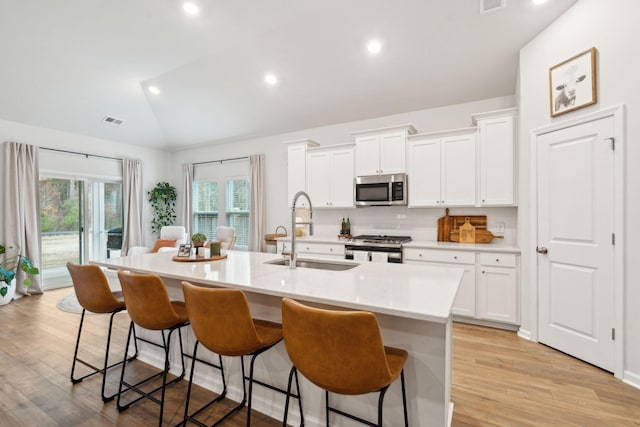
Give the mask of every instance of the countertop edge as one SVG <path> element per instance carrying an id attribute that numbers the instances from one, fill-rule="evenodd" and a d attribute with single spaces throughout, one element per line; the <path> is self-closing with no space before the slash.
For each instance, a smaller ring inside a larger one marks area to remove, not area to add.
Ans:
<path id="1" fill-rule="evenodd" d="M 403 249 L 410 248 L 437 249 L 482 252 L 496 252 L 521 254 L 520 248 L 515 245 L 499 243 L 475 244 L 471 244 L 452 242 L 443 242 L 423 240 L 415 240 L 410 242 L 403 244 Z M 304 236 L 295 238 L 297 242 L 317 243 L 326 244 L 340 244 L 345 245 L 350 243 L 349 241 L 337 238 L 323 237 Z M 291 236 L 275 238 L 278 241 L 291 242 Z"/>
<path id="2" fill-rule="evenodd" d="M 403 244 L 403 249 L 411 248 L 451 250 L 481 252 L 495 252 L 521 254 L 521 251 L 519 247 L 512 245 L 506 245 L 497 243 L 479 244 L 449 242 L 427 241 L 411 241 L 411 242 Z"/>

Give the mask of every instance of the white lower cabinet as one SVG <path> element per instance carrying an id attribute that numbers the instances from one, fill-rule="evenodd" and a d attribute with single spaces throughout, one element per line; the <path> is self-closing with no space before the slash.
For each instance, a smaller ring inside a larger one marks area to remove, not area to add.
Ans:
<path id="1" fill-rule="evenodd" d="M 404 248 L 404 263 L 412 263 L 448 267 L 458 267 L 464 269 L 462 281 L 456 297 L 452 311 L 454 315 L 485 321 L 515 324 L 519 324 L 519 300 L 517 266 L 517 254 L 507 253 L 481 252 L 467 251 L 409 248 Z"/>
<path id="2" fill-rule="evenodd" d="M 338 259 L 344 259 L 345 256 L 344 251 L 344 245 L 338 244 L 318 243 L 296 242 L 296 252 L 299 254 L 306 254 L 327 256 L 334 257 Z"/>
<path id="3" fill-rule="evenodd" d="M 468 252 L 420 249 L 409 248 L 404 250 L 404 263 L 417 263 L 436 266 L 455 267 L 463 268 L 464 272 L 461 284 L 454 302 L 453 311 L 454 314 L 467 316 L 475 316 L 476 312 L 476 296 L 475 273 L 475 253 Z"/>
<path id="4" fill-rule="evenodd" d="M 296 240 L 296 253 L 300 255 L 305 256 L 308 258 L 318 258 L 341 259 L 345 259 L 345 253 L 344 244 L 335 243 L 309 242 Z M 289 253 L 291 245 L 291 240 L 277 240 L 277 254 Z"/>
<path id="5" fill-rule="evenodd" d="M 516 269 L 516 256 L 512 254 L 486 254 L 480 254 L 478 281 L 478 316 L 484 319 L 510 323 L 515 323 L 519 321 L 517 278 Z"/>

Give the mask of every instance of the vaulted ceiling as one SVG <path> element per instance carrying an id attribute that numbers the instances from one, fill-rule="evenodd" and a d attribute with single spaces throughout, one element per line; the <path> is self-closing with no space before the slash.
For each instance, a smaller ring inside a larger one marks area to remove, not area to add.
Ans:
<path id="1" fill-rule="evenodd" d="M 181 0 L 0 0 L 0 118 L 147 147 L 174 149 L 200 143 L 231 141 L 512 94 L 515 90 L 519 49 L 578 0 L 552 0 L 537 6 L 529 0 L 504 0 L 507 6 L 481 15 L 480 7 L 500 4 L 502 0 L 207 0 L 193 1 L 201 10 L 195 17 L 184 13 Z M 372 56 L 365 45 L 374 38 L 380 41 L 381 51 Z M 278 77 L 275 86 L 264 83 L 267 72 Z M 125 121 L 119 125 L 103 122 L 105 115 Z M 149 86 L 158 87 L 159 95 L 149 93 Z"/>

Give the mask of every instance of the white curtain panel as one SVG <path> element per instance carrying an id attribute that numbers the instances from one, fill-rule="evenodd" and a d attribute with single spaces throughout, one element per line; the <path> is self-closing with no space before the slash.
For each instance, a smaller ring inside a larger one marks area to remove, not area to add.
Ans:
<path id="1" fill-rule="evenodd" d="M 38 268 L 42 269 L 41 262 L 39 208 L 39 158 L 37 146 L 11 142 L 5 142 L 4 191 L 4 240 L 5 247 L 12 246 L 19 248 L 20 253 L 30 259 Z M 41 275 L 35 275 L 31 277 L 33 283 L 28 288 L 23 285 L 24 273 L 18 268 L 16 279 L 16 296 L 38 293 L 42 293 Z"/>
<path id="2" fill-rule="evenodd" d="M 183 164 L 183 189 L 182 220 L 188 236 L 192 235 L 192 196 L 193 181 L 194 177 L 193 170 L 193 166 L 190 162 L 186 164 Z"/>
<path id="3" fill-rule="evenodd" d="M 142 221 L 143 203 L 142 165 L 140 161 L 131 159 L 123 159 L 123 194 L 124 222 L 122 248 L 122 254 L 127 254 L 129 247 L 143 246 L 143 241 L 142 237 L 143 233 Z"/>
<path id="4" fill-rule="evenodd" d="M 249 155 L 250 165 L 250 203 L 249 226 L 249 251 L 266 252 L 266 243 L 264 240 L 264 236 L 266 228 L 266 195 L 265 172 L 265 154 Z"/>

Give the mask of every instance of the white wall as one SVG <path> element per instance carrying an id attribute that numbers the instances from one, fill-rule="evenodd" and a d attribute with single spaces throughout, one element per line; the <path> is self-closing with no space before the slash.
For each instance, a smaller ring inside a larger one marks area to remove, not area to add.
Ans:
<path id="1" fill-rule="evenodd" d="M 420 132 L 427 132 L 471 126 L 471 114 L 513 107 L 515 101 L 513 95 L 468 103 L 405 113 L 373 119 L 334 125 L 277 135 L 218 145 L 206 145 L 176 152 L 172 157 L 174 164 L 222 159 L 261 153 L 265 153 L 267 189 L 267 230 L 272 233 L 278 225 L 285 225 L 290 232 L 290 213 L 287 207 L 287 149 L 283 142 L 309 138 L 323 145 L 331 145 L 355 141 L 350 132 L 410 123 Z M 371 207 L 362 209 L 318 210 L 314 211 L 315 234 L 326 237 L 338 235 L 342 217 L 351 217 L 352 233 L 407 233 L 415 239 L 436 240 L 437 218 L 444 216 L 444 209 L 420 209 Z M 516 208 L 494 208 L 482 211 L 488 214 L 489 227 L 497 221 L 506 222 L 506 239 L 515 242 Z M 181 167 L 174 167 L 172 181 L 180 182 Z M 464 213 L 473 213 L 471 209 L 463 209 Z"/>
<path id="2" fill-rule="evenodd" d="M 167 174 L 169 154 L 158 150 L 153 150 L 61 131 L 28 125 L 0 119 L 0 143 L 7 141 L 17 142 L 36 145 L 40 147 L 59 149 L 112 157 L 140 159 L 142 163 L 143 179 L 143 187 L 145 192 L 153 188 L 158 181 L 167 180 L 171 174 Z M 148 246 L 156 239 L 151 236 L 150 222 L 152 215 L 149 203 L 145 201 L 143 223 L 149 224 L 145 233 L 145 241 Z M 80 156 L 68 155 L 64 166 L 71 173 L 78 169 L 84 157 Z M 3 143 L 0 150 L 0 164 L 4 169 L 5 147 Z M 2 223 L 4 210 L 2 204 L 4 198 L 0 198 L 0 223 Z M 4 241 L 4 230 L 0 226 L 0 242 Z"/>
<path id="3" fill-rule="evenodd" d="M 633 219 L 640 217 L 640 198 L 636 189 L 640 183 L 640 143 L 640 83 L 637 71 L 640 66 L 638 43 L 640 39 L 640 28 L 637 23 L 640 18 L 640 3 L 636 0 L 616 0 L 604 2 L 599 0 L 581 0 L 520 51 L 520 89 L 518 102 L 520 109 L 520 177 L 519 240 L 523 255 L 522 271 L 523 299 L 522 327 L 530 331 L 536 318 L 527 302 L 536 291 L 536 285 L 529 280 L 531 271 L 535 266 L 527 262 L 536 243 L 529 238 L 529 231 L 532 225 L 529 213 L 530 202 L 535 196 L 531 191 L 529 155 L 531 147 L 530 131 L 541 126 L 571 118 L 618 104 L 625 104 L 627 121 L 626 134 L 626 150 L 625 207 L 626 227 L 625 240 L 626 264 L 624 277 L 626 282 L 625 297 L 626 304 L 625 327 L 626 341 L 625 364 L 625 379 L 636 382 L 640 387 L 640 312 L 636 309 L 640 299 L 640 287 L 636 286 L 640 271 L 640 265 L 637 261 L 640 250 L 640 223 Z M 597 49 L 598 104 L 552 119 L 549 114 L 548 72 L 550 67 L 592 47 Z"/>

